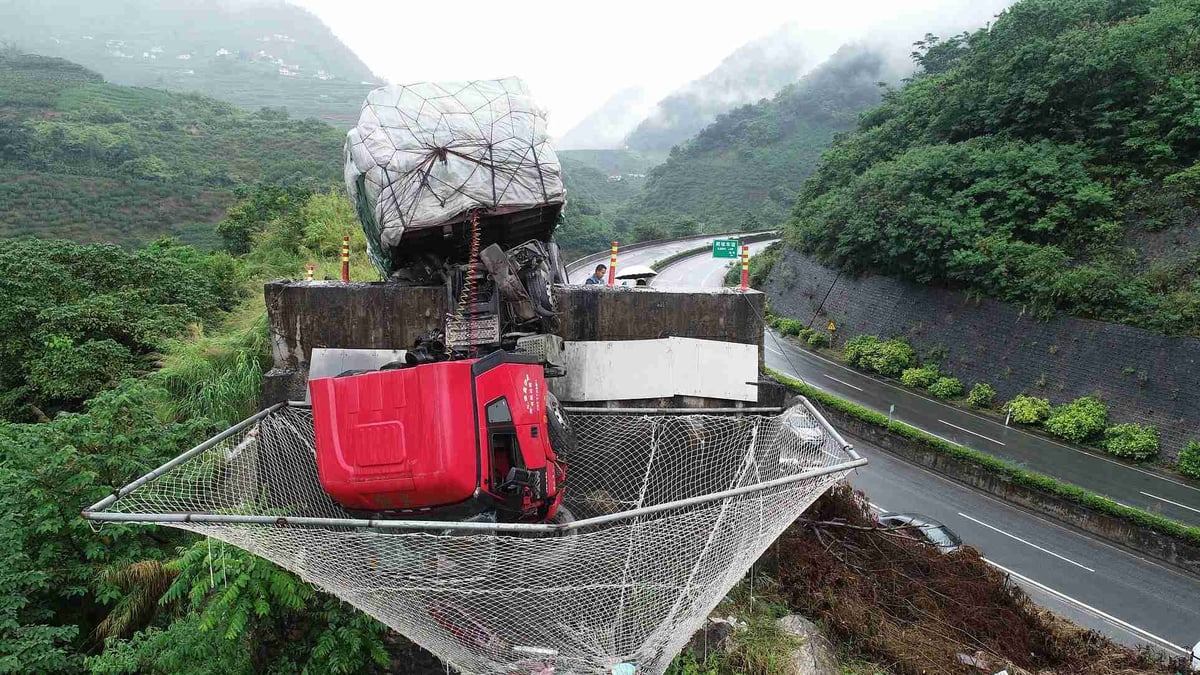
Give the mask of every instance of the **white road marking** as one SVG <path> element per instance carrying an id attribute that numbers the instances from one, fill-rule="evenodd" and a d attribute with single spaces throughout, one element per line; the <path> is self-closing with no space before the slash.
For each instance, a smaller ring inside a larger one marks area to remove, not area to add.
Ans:
<path id="1" fill-rule="evenodd" d="M 1070 450 L 1096 460 L 1107 462 L 1177 486 L 1200 492 L 1200 488 L 1185 483 L 1141 468 L 1131 466 L 1122 462 L 1097 455 L 1024 430 L 1019 427 L 1004 425 L 1000 422 L 969 411 L 952 408 L 958 412 L 970 415 L 980 420 L 1002 428 L 1015 430 L 1019 433 L 1033 438 L 1040 442 L 1047 443 Z M 821 356 L 799 348 L 796 354 L 802 358 L 816 359 L 837 368 L 853 373 L 861 375 L 861 373 L 851 368 Z M 951 408 L 951 406 L 937 400 L 912 391 L 908 389 L 877 378 L 871 378 L 880 384 L 917 397 L 944 407 Z"/>
<path id="2" fill-rule="evenodd" d="M 831 376 L 827 374 L 821 374 L 825 377 L 832 380 L 859 391 L 863 391 L 862 388 L 840 379 Z"/>
<path id="3" fill-rule="evenodd" d="M 984 439 L 1002 446 L 1007 445 L 1002 442 L 984 435 L 971 430 L 948 422 L 944 420 L 938 419 L 939 422 L 946 425 L 977 436 Z"/>
<path id="4" fill-rule="evenodd" d="M 986 558 L 982 558 L 988 564 L 1023 582 L 1031 585 L 1068 603 L 1072 604 L 1131 632 L 1155 642 L 1169 649 L 1185 655 L 1189 653 L 1187 649 L 1106 613 L 1098 609 L 1007 568 Z"/>
<path id="5" fill-rule="evenodd" d="M 1072 560 L 1066 557 L 1025 540 L 963 513 L 959 512 L 958 515 L 1013 539 L 1078 567 L 1094 573 L 1095 570 Z"/>
<path id="6" fill-rule="evenodd" d="M 721 266 L 716 268 L 710 272 L 706 275 L 701 283 L 701 287 L 705 288 L 709 287 L 709 281 L 712 276 L 719 273 L 723 275 L 725 274 L 727 268 L 725 266 Z"/>
<path id="7" fill-rule="evenodd" d="M 764 348 L 769 351 L 773 353 L 777 354 L 786 358 L 786 354 L 783 352 L 773 348 L 770 346 L 764 343 Z"/>
<path id="8" fill-rule="evenodd" d="M 1158 500 L 1164 502 L 1186 509 L 1199 513 L 1200 513 L 1200 509 L 1195 508 L 1184 504 L 1167 499 L 1142 491 L 1141 494 Z"/>

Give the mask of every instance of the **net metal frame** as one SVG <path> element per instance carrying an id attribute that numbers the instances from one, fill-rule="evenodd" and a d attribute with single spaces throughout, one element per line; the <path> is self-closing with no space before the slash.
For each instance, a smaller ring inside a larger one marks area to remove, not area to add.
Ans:
<path id="1" fill-rule="evenodd" d="M 574 517 L 563 523 L 498 523 L 364 518 L 341 507 L 322 490 L 317 476 L 311 410 L 299 405 L 277 404 L 222 432 L 84 510 L 88 520 L 169 525 L 209 536 L 262 556 L 370 614 L 441 658 L 449 666 L 466 673 L 533 672 L 609 673 L 620 664 L 633 664 L 641 673 L 662 673 L 720 600 L 782 531 L 828 488 L 865 462 L 808 400 L 804 400 L 781 414 L 668 414 L 622 409 L 571 413 L 579 447 L 560 456 L 569 466 L 564 506 Z"/>

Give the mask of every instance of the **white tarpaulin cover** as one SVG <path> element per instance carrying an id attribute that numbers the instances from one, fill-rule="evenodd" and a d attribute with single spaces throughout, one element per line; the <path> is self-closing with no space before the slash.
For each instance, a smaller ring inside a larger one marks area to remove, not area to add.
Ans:
<path id="1" fill-rule="evenodd" d="M 516 210 L 546 204 L 563 204 L 564 193 L 559 162 L 546 132 L 546 113 L 537 105 L 520 79 L 391 85 L 371 91 L 364 103 L 357 126 L 349 131 L 346 145 L 345 182 L 358 211 L 378 265 L 382 250 L 398 245 L 405 230 L 439 226 L 453 221 L 472 208 Z"/>

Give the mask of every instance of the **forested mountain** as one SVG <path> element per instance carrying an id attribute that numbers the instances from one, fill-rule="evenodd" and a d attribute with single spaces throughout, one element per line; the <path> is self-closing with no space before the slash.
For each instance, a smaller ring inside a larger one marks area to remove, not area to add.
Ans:
<path id="1" fill-rule="evenodd" d="M 781 88 L 794 82 L 815 65 L 823 50 L 820 37 L 802 31 L 795 24 L 788 24 L 775 32 L 742 46 L 724 59 L 718 67 L 703 77 L 688 84 L 660 101 L 653 112 L 634 129 L 626 139 L 626 147 L 640 151 L 665 151 L 694 135 L 720 114 L 737 106 L 775 95 Z"/>
<path id="2" fill-rule="evenodd" d="M 1200 6 L 1190 0 L 1022 0 L 1003 13 L 991 27 L 947 40 L 927 39 L 917 55 L 923 72 L 863 117 L 856 132 L 836 142 L 801 194 L 788 227 L 792 242 L 850 273 L 887 273 L 921 282 L 963 287 L 1047 313 L 1056 310 L 1168 332 L 1200 335 L 1200 30 Z"/>
<path id="3" fill-rule="evenodd" d="M 205 94 L 255 111 L 264 106 L 284 108 L 295 118 L 315 116 L 339 123 L 352 123 L 375 77 L 360 59 L 313 14 L 279 0 L 88 0 L 7 0 L 0 11 L 0 40 L 30 52 L 65 58 L 100 73 L 106 80 L 119 84 Z"/>
<path id="4" fill-rule="evenodd" d="M 666 162 L 650 171 L 644 191 L 633 200 L 627 211 L 632 219 L 669 220 L 680 216 L 698 220 L 708 230 L 762 229 L 783 223 L 804 180 L 816 169 L 821 153 L 829 147 L 836 133 L 853 128 L 859 112 L 879 102 L 881 94 L 880 82 L 895 83 L 901 78 L 880 50 L 849 44 L 799 81 L 785 87 L 772 98 L 725 112 L 688 142 L 675 147 Z"/>
<path id="5" fill-rule="evenodd" d="M 291 120 L 283 110 L 265 109 L 253 113 L 203 96 L 108 84 L 96 73 L 69 61 L 0 50 L 0 238 L 25 235 L 136 245 L 170 234 L 210 248 L 217 243 L 213 226 L 233 202 L 238 186 L 260 183 L 317 185 L 338 180 L 343 132 L 323 122 Z"/>

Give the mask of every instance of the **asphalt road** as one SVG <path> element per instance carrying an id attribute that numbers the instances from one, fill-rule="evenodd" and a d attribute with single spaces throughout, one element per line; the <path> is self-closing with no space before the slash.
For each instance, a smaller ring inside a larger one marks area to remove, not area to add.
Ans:
<path id="1" fill-rule="evenodd" d="M 1200 526 L 1200 488 L 1183 480 L 1119 462 L 1100 454 L 1076 448 L 1004 423 L 999 420 L 951 406 L 901 387 L 896 381 L 859 372 L 797 346 L 795 342 L 769 332 L 765 337 L 765 362 L 770 368 L 789 374 L 853 402 L 886 414 L 894 404 L 894 418 L 951 441 L 1012 462 L 1037 472 L 1074 484 L 1123 504 L 1159 514 L 1182 523 Z M 720 287 L 723 280 L 723 265 L 707 256 L 696 256 L 684 259 L 662 271 L 653 284 L 674 287 L 685 286 Z M 771 242 L 751 244 L 752 255 Z M 655 256 L 651 250 L 642 255 Z"/>
<path id="2" fill-rule="evenodd" d="M 708 244 L 715 238 L 726 238 L 722 235 L 702 235 L 698 236 L 666 242 L 659 245 L 647 248 L 624 250 L 619 249 L 617 272 L 633 265 L 650 265 L 659 260 L 684 251 Z M 597 264 L 609 265 L 609 252 L 601 252 L 573 261 L 566 265 L 570 283 L 583 283 L 592 272 Z"/>
<path id="3" fill-rule="evenodd" d="M 869 444 L 857 442 L 856 447 L 871 463 L 851 476 L 852 483 L 866 493 L 876 508 L 897 512 L 918 512 L 941 521 L 1021 585 L 1040 604 L 1126 644 L 1147 644 L 1172 654 L 1185 653 L 1200 637 L 1200 580 L 902 461 Z M 910 393 L 891 384 L 844 368 L 767 334 L 767 365 L 836 395 L 886 412 L 894 402 L 898 418 L 944 437 L 1001 456 L 1012 458 L 1040 471 L 1060 475 L 1076 470 L 1113 493 L 1145 492 L 1200 506 L 1200 493 L 1190 487 L 1111 462 Z M 699 256 L 680 261 L 661 272 L 655 285 L 711 287 L 720 285 L 725 261 Z M 1042 468 L 1038 452 L 1061 456 L 1054 473 Z M 1148 508 L 1156 503 L 1129 497 L 1120 501 Z M 1168 512 L 1159 504 L 1164 513 L 1187 520 L 1188 508 Z M 1048 453 L 1046 443 L 1057 447 Z M 654 258 L 653 250 L 641 253 Z"/>

